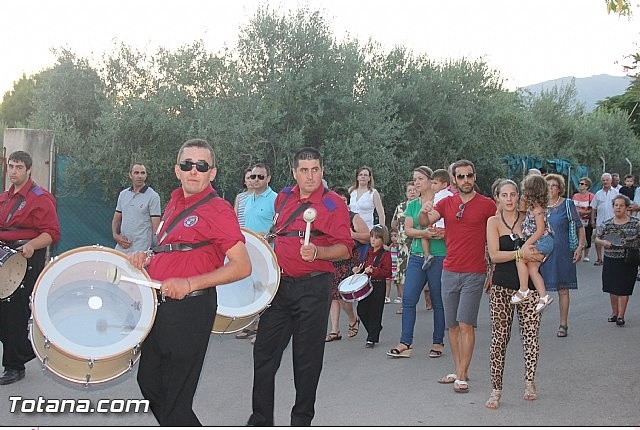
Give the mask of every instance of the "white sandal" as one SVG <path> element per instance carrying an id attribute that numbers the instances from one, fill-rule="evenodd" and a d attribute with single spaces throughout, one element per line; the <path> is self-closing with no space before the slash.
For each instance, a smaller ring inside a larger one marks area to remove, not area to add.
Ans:
<path id="1" fill-rule="evenodd" d="M 552 297 L 547 294 L 543 297 L 540 297 L 537 304 L 536 305 L 535 309 L 535 313 L 539 313 L 543 311 L 547 306 L 553 302 L 553 297 Z"/>
<path id="2" fill-rule="evenodd" d="M 524 291 L 518 290 L 511 298 L 511 302 L 512 304 L 516 304 L 520 303 L 525 300 L 528 296 L 530 292 L 530 290 L 528 289 L 523 292 Z"/>

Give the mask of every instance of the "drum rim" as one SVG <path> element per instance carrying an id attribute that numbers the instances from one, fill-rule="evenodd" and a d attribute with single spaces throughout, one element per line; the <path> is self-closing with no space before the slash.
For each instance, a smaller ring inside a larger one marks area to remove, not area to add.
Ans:
<path id="1" fill-rule="evenodd" d="M 365 274 L 353 274 L 346 278 L 341 281 L 338 285 L 338 292 L 347 294 L 352 293 L 358 291 L 367 284 L 370 280 L 369 276 Z M 344 284 L 351 284 L 360 288 L 355 288 L 351 290 L 344 290 L 340 288 Z M 354 277 L 358 277 L 358 279 L 362 278 L 362 281 L 357 281 L 352 282 L 350 280 L 354 278 Z M 346 282 L 350 281 L 349 283 Z"/>
<path id="2" fill-rule="evenodd" d="M 46 311 L 47 295 L 40 301 L 38 293 L 42 282 L 58 261 L 75 254 L 83 252 L 93 252 L 110 254 L 126 261 L 126 254 L 116 250 L 99 245 L 79 247 L 65 252 L 50 261 L 40 274 L 35 284 L 31 300 L 33 322 L 44 337 L 59 351 L 70 357 L 82 360 L 92 359 L 99 360 L 108 360 L 116 358 L 128 353 L 143 342 L 151 330 L 155 321 L 157 305 L 157 297 L 154 290 L 144 286 L 137 286 L 143 298 L 147 295 L 152 299 L 153 304 L 147 313 L 141 312 L 140 322 L 146 322 L 148 326 L 137 336 L 127 336 L 118 342 L 104 346 L 87 346 L 78 344 L 67 339 L 52 323 Z M 135 269 L 149 281 L 149 276 L 144 269 Z M 45 329 L 45 323 L 52 327 L 55 333 L 48 333 Z M 84 351 L 90 352 L 91 356 L 80 354 Z M 45 314 L 47 318 L 40 318 L 41 314 Z M 139 323 L 135 328 L 142 328 Z M 135 343 L 129 340 L 135 338 Z M 119 349 L 114 352 L 115 346 Z"/>
<path id="3" fill-rule="evenodd" d="M 271 263 L 275 276 L 269 278 L 267 285 L 270 286 L 274 285 L 273 291 L 266 303 L 264 302 L 254 302 L 249 305 L 241 307 L 233 307 L 221 305 L 218 300 L 216 316 L 220 317 L 236 319 L 253 317 L 261 312 L 273 301 L 278 290 L 281 278 L 281 273 L 276 254 L 270 245 L 264 239 L 254 232 L 241 226 L 240 229 L 245 238 L 245 242 L 250 242 L 255 245 L 259 249 L 262 256 L 265 257 L 267 264 Z"/>

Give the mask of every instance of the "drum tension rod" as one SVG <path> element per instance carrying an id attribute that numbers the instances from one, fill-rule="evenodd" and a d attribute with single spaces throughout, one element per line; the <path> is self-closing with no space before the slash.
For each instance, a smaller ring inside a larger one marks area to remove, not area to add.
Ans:
<path id="1" fill-rule="evenodd" d="M 129 362 L 129 366 L 128 370 L 130 373 L 133 369 L 134 362 L 133 359 L 130 359 Z"/>
<path id="2" fill-rule="evenodd" d="M 49 357 L 45 355 L 42 361 L 42 370 L 45 371 L 47 370 L 48 358 Z"/>
<path id="3" fill-rule="evenodd" d="M 44 339 L 44 347 L 45 349 L 49 349 L 51 345 L 51 344 L 50 340 L 46 337 Z"/>
<path id="4" fill-rule="evenodd" d="M 93 369 L 94 362 L 95 362 L 93 358 L 89 358 L 88 361 L 88 365 L 89 369 Z"/>
<path id="5" fill-rule="evenodd" d="M 90 374 L 86 374 L 85 377 L 86 383 L 84 385 L 85 388 L 88 388 L 90 384 L 89 384 L 91 377 L 91 375 Z"/>

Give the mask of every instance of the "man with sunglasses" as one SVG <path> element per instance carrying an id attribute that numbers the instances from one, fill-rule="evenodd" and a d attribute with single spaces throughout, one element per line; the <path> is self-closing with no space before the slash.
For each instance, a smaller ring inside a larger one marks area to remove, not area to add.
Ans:
<path id="1" fill-rule="evenodd" d="M 244 211 L 245 227 L 262 237 L 269 231 L 272 223 L 275 210 L 274 206 L 277 195 L 270 187 L 269 184 L 271 178 L 268 166 L 263 163 L 257 163 L 252 169 L 249 178 L 254 183 L 253 193 L 246 198 L 245 202 Z M 253 339 L 257 331 L 258 321 L 256 321 L 236 335 L 237 339 Z"/>
<path id="2" fill-rule="evenodd" d="M 283 354 L 292 338 L 293 368 L 296 395 L 290 421 L 291 426 L 310 426 L 315 413 L 316 391 L 322 368 L 326 334 L 331 298 L 332 274 L 334 270 L 333 261 L 349 258 L 353 242 L 351 237 L 349 213 L 344 202 L 337 193 L 325 189 L 322 182 L 323 166 L 320 152 L 313 148 L 303 148 L 294 155 L 292 172 L 297 185 L 281 190 L 276 200 L 273 233 L 275 237 L 275 251 L 282 274 L 278 290 L 271 304 L 261 316 L 254 349 L 254 370 L 252 404 L 252 413 L 247 424 L 251 426 L 274 426 L 275 377 Z M 303 243 L 307 224 L 303 219 L 306 208 L 315 208 L 316 216 L 312 223 L 309 245 Z"/>
<path id="3" fill-rule="evenodd" d="M 147 251 L 153 243 L 153 237 L 159 225 L 161 213 L 161 206 L 159 194 L 146 184 L 147 174 L 146 167 L 141 163 L 135 162 L 130 166 L 129 177 L 132 182 L 132 186 L 122 191 L 119 195 L 112 223 L 112 235 L 117 244 L 115 249 L 128 254 L 138 251 Z"/>
<path id="4" fill-rule="evenodd" d="M 48 246 L 56 243 L 60 237 L 60 228 L 56 211 L 55 199 L 50 193 L 39 186 L 30 178 L 33 165 L 32 155 L 24 151 L 15 151 L 8 156 L 7 171 L 11 185 L 9 189 L 0 195 L 0 241 L 13 249 L 20 251 L 27 260 L 27 270 L 17 289 L 7 298 L 0 300 L 0 340 L 3 346 L 2 363 L 4 371 L 0 377 L 0 385 L 7 385 L 25 378 L 25 364 L 35 357 L 28 335 L 28 321 L 31 315 L 30 304 L 30 297 L 36 282 L 46 263 L 46 250 Z M 7 279 L 0 279 L 2 283 Z"/>
<path id="5" fill-rule="evenodd" d="M 157 246 L 150 253 L 137 252 L 128 256 L 129 261 L 137 268 L 146 267 L 151 278 L 161 282 L 159 304 L 152 329 L 142 344 L 137 380 L 144 398 L 149 400 L 151 410 L 161 426 L 201 426 L 192 408 L 194 396 L 202 368 L 217 308 L 217 295 L 215 287 L 245 278 L 251 274 L 251 264 L 235 212 L 227 201 L 219 197 L 210 184 L 216 175 L 215 155 L 210 145 L 203 139 L 192 139 L 184 143 L 178 153 L 175 173 L 182 186 L 173 191 L 160 224 Z"/>
<path id="6" fill-rule="evenodd" d="M 455 367 L 455 371 L 440 379 L 439 383 L 453 383 L 454 391 L 458 393 L 465 393 L 469 390 L 467 373 L 472 357 L 475 341 L 475 334 L 474 330 L 477 325 L 477 317 L 487 272 L 486 253 L 486 221 L 496 213 L 496 206 L 493 200 L 478 193 L 475 189 L 475 168 L 472 162 L 465 160 L 460 160 L 453 164 L 452 170 L 458 193 L 440 200 L 435 206 L 432 202 L 425 202 L 418 218 L 419 224 L 423 226 L 431 225 L 440 219 L 444 219 L 446 227 L 444 240 L 448 249 L 443 265 L 441 290 L 445 313 L 445 322 Z"/>

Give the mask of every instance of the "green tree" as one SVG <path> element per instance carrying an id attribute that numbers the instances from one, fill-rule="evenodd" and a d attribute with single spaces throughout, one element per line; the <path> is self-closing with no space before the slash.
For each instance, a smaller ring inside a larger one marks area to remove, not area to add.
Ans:
<path id="1" fill-rule="evenodd" d="M 36 85 L 36 77 L 30 76 L 28 78 L 24 73 L 18 81 L 14 81 L 13 89 L 5 93 L 0 108 L 0 121 L 4 122 L 7 127 L 25 127 L 31 114 L 34 110 L 33 101 Z"/>

